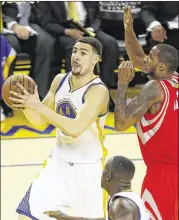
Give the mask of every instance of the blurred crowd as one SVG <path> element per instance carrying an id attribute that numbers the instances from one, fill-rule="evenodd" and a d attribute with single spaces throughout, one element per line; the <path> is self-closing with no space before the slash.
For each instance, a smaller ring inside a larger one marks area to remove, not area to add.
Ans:
<path id="1" fill-rule="evenodd" d="M 65 72 L 69 72 L 71 69 L 70 59 L 73 46 L 76 40 L 83 36 L 89 36 L 96 37 L 102 43 L 103 51 L 100 64 L 96 67 L 95 72 L 110 89 L 117 89 L 117 81 L 115 72 L 121 59 L 127 59 L 124 42 L 123 7 L 127 4 L 131 6 L 134 20 L 134 30 L 146 53 L 153 46 L 158 43 L 166 43 L 171 45 L 179 50 L 179 29 L 178 25 L 179 15 L 179 1 L 151 1 L 153 2 L 131 1 L 126 2 L 120 1 L 109 1 L 91 2 L 87 1 L 81 2 L 43 1 L 41 2 L 22 2 L 18 3 L 12 2 L 2 2 L 1 13 L 2 18 L 1 31 L 1 44 L 8 46 L 1 47 L 1 77 L 6 78 L 8 68 L 8 75 L 12 74 L 15 61 L 18 54 L 28 54 L 30 58 L 32 65 L 30 76 L 34 79 L 38 86 L 40 98 L 43 99 L 49 89 L 50 84 L 53 79 L 60 71 L 65 62 Z M 1 105 L 4 115 L 9 116 L 13 114 L 11 108 L 10 110 L 1 99 Z M 141 82 L 145 83 L 147 79 L 141 77 L 131 83 L 132 86 Z M 111 99 L 110 106 L 113 110 L 114 104 Z M 9 62 L 8 67 L 4 68 L 6 60 Z M 10 49 L 5 49 L 10 47 L 17 52 L 12 53 Z"/>

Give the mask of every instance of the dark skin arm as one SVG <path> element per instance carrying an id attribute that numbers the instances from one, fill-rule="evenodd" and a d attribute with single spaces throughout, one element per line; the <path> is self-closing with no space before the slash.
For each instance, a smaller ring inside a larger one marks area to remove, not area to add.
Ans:
<path id="1" fill-rule="evenodd" d="M 124 20 L 125 36 L 125 40 L 126 50 L 130 60 L 131 60 L 134 66 L 141 70 L 143 70 L 144 66 L 144 59 L 146 55 L 145 54 L 142 47 L 139 42 L 137 38 L 135 32 L 134 34 L 133 24 L 133 20 L 131 10 L 129 6 L 124 8 Z"/>
<path id="2" fill-rule="evenodd" d="M 139 219 L 139 215 L 138 210 L 136 205 L 128 199 L 122 198 L 117 198 L 111 205 L 109 211 L 109 216 L 111 220 L 137 220 Z"/>
<path id="3" fill-rule="evenodd" d="M 138 210 L 135 204 L 129 200 L 128 199 L 118 198 L 111 204 L 109 211 L 109 216 L 111 220 L 138 220 L 138 214 L 139 216 Z M 60 211 L 48 211 L 43 214 L 47 214 L 48 216 L 57 220 L 106 220 L 103 218 L 89 218 L 77 217 L 69 216 Z"/>
<path id="4" fill-rule="evenodd" d="M 128 61 L 124 62 L 119 66 L 118 71 L 118 87 L 116 99 L 115 112 L 115 129 L 118 131 L 123 131 L 133 125 L 140 120 L 143 115 L 155 104 L 161 104 L 164 98 L 164 94 L 162 89 L 158 81 L 155 80 L 151 80 L 147 83 L 145 85 L 141 90 L 139 95 L 133 99 L 131 101 L 127 106 L 127 100 L 126 95 L 129 82 L 131 81 L 134 76 L 134 72 L 132 64 Z"/>

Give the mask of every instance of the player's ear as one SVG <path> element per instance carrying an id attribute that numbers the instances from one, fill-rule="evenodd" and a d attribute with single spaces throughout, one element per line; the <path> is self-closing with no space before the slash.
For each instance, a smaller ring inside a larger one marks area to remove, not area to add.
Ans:
<path id="1" fill-rule="evenodd" d="M 166 69 L 166 64 L 162 63 L 159 63 L 159 69 L 160 71 L 164 71 L 165 67 Z"/>
<path id="2" fill-rule="evenodd" d="M 93 63 L 95 65 L 99 62 L 100 58 L 99 55 L 95 55 L 97 56 L 94 56 Z"/>
<path id="3" fill-rule="evenodd" d="M 112 179 L 112 174 L 110 173 L 108 173 L 106 177 L 106 180 L 109 181 L 110 181 L 111 177 Z"/>

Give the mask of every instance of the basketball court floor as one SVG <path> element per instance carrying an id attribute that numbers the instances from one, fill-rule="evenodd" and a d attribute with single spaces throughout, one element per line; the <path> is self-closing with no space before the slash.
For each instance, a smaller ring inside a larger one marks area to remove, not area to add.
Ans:
<path id="1" fill-rule="evenodd" d="M 40 170 L 43 162 L 46 158 L 51 150 L 55 145 L 55 130 L 53 126 L 48 124 L 41 127 L 36 127 L 29 124 L 23 115 L 19 112 L 15 112 L 15 117 L 7 119 L 6 121 L 1 124 L 1 220 L 17 220 L 17 215 L 15 212 L 16 207 L 31 183 Z M 122 155 L 132 159 L 136 167 L 136 173 L 133 182 L 133 190 L 140 194 L 140 190 L 143 178 L 145 174 L 146 168 L 142 159 L 137 139 L 135 127 L 133 127 L 122 133 L 116 133 L 114 130 L 114 120 L 113 115 L 111 112 L 106 120 L 105 131 L 106 135 L 105 140 L 105 145 L 109 151 L 108 159 L 109 158 L 114 155 Z"/>

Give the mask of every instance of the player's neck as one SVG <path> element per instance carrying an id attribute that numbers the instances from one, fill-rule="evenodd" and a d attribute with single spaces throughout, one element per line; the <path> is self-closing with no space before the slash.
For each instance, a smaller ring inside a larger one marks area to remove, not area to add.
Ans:
<path id="1" fill-rule="evenodd" d="M 92 80 L 96 78 L 97 77 L 93 74 L 86 74 L 88 75 L 80 76 L 82 75 L 78 76 L 72 75 L 70 81 L 70 83 L 72 87 L 72 89 L 76 89 L 81 87 L 87 84 Z"/>
<path id="2" fill-rule="evenodd" d="M 127 185 L 126 186 L 122 186 L 118 185 L 116 188 L 112 187 L 112 188 L 109 193 L 109 194 L 111 197 L 117 193 L 124 192 L 131 192 L 132 191 L 131 186 Z"/>
<path id="3" fill-rule="evenodd" d="M 159 80 L 172 80 L 173 73 L 168 73 L 164 76 L 162 76 L 157 79 L 157 80 L 161 81 Z"/>

